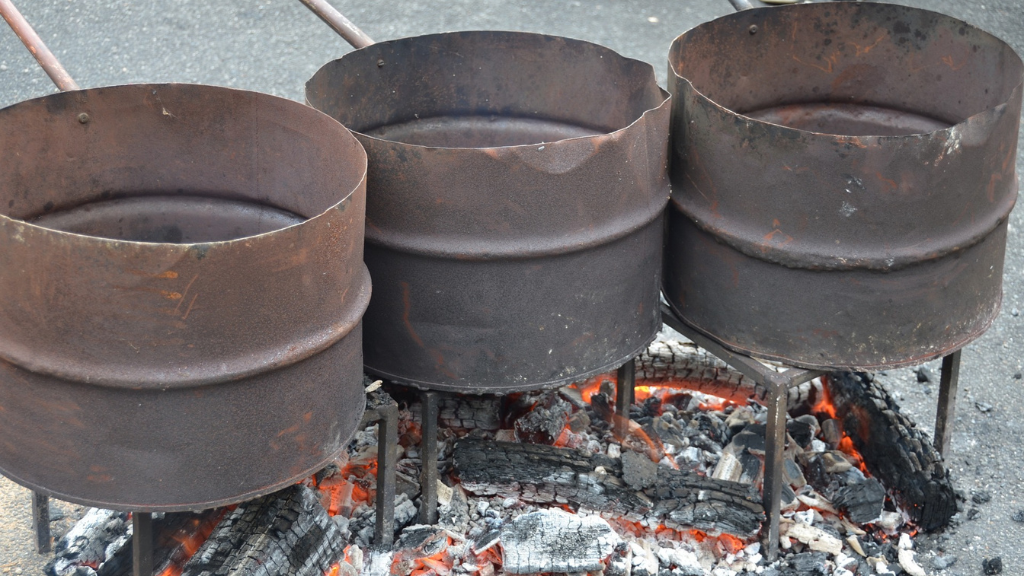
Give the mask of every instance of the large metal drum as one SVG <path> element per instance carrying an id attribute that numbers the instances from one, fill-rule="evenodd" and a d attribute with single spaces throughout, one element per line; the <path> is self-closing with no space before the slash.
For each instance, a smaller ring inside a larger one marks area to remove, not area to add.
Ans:
<path id="1" fill-rule="evenodd" d="M 642 350 L 660 329 L 659 296 L 664 208 L 668 198 L 667 159 L 668 97 L 656 84 L 652 67 L 587 42 L 527 33 L 461 32 L 382 42 L 356 51 L 324 66 L 307 84 L 307 101 L 355 131 L 369 157 L 366 262 L 374 282 L 374 297 L 367 312 L 364 342 L 366 370 L 393 380 L 423 388 L 473 393 L 504 392 L 556 386 L 616 367 Z"/>
<path id="2" fill-rule="evenodd" d="M 734 350 L 809 368 L 837 367 L 870 370 L 918 363 L 950 353 L 985 332 L 999 310 L 1008 215 L 1018 194 L 1015 161 L 1021 104 L 1022 62 L 1006 43 L 964 22 L 932 12 L 886 4 L 841 2 L 742 11 L 699 26 L 676 38 L 670 53 L 670 84 L 674 96 L 672 194 L 664 286 L 667 299 L 685 322 Z"/>
<path id="3" fill-rule="evenodd" d="M 0 295 L 0 472 L 21 484 L 59 498 L 84 504 L 139 511 L 200 509 L 264 494 L 302 478 L 336 457 L 358 424 L 364 407 L 360 320 L 370 296 L 369 276 L 362 262 L 366 154 L 343 126 L 311 108 L 276 97 L 223 88 L 173 84 L 122 86 L 69 92 L 31 100 L 0 110 Z"/>

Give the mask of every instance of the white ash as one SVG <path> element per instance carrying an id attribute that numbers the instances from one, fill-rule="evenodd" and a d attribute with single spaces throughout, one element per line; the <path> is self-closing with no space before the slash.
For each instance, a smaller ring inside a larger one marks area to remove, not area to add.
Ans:
<path id="1" fill-rule="evenodd" d="M 573 572 L 594 571 L 602 568 L 621 538 L 613 531 L 608 522 L 598 517 L 572 514 L 556 508 L 522 515 L 504 526 L 501 532 L 501 541 L 504 552 L 504 571 L 514 574 L 528 574 L 548 572 Z"/>

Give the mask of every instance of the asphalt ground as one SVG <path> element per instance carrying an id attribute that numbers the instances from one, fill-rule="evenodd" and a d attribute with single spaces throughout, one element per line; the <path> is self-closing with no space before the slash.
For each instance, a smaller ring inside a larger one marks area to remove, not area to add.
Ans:
<path id="1" fill-rule="evenodd" d="M 18 6 L 82 88 L 142 82 L 191 82 L 255 90 L 302 101 L 304 82 L 323 64 L 352 49 L 295 0 L 178 0 L 157 3 L 150 0 L 19 0 Z M 1019 207 L 1011 216 L 1004 277 L 1004 308 L 990 330 L 964 350 L 950 464 L 959 487 L 970 497 L 972 491 L 988 490 L 993 498 L 986 504 L 972 504 L 980 514 L 939 535 L 919 539 L 926 568 L 932 552 L 941 549 L 958 558 L 945 574 L 980 575 L 983 557 L 1002 556 L 1005 574 L 1024 574 L 1024 524 L 1011 519 L 1024 505 L 1024 381 L 1013 377 L 1024 365 L 1024 215 Z M 516 0 L 378 1 L 334 0 L 334 5 L 376 40 L 448 31 L 482 29 L 522 30 L 579 38 L 603 44 L 627 56 L 651 63 L 664 86 L 667 48 L 674 37 L 697 24 L 732 11 L 726 0 Z M 28 514 L 28 492 L 0 478 L 0 573 L 38 574 L 44 561 L 32 553 Z M 907 0 L 901 3 L 942 12 L 970 22 L 1000 37 L 1024 55 L 1024 4 L 1019 0 Z M 10 30 L 0 25 L 0 107 L 56 91 Z M 909 368 L 882 374 L 908 413 L 930 432 L 938 393 L 937 384 L 920 384 Z M 1024 169 L 1024 144 L 1017 159 L 1018 173 Z M 72 517 L 76 507 L 61 505 Z M 933 374 L 938 375 L 937 363 L 930 364 Z"/>

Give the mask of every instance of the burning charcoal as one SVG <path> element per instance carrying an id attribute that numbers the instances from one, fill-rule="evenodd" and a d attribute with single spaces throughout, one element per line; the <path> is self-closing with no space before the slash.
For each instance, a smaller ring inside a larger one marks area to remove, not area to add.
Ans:
<path id="1" fill-rule="evenodd" d="M 971 499 L 974 503 L 979 504 L 984 504 L 989 502 L 992 498 L 991 493 L 987 491 L 973 491 L 972 494 Z"/>
<path id="2" fill-rule="evenodd" d="M 725 421 L 725 425 L 729 430 L 731 434 L 736 434 L 743 430 L 747 425 L 757 423 L 753 411 L 748 406 L 739 406 L 733 411 Z"/>
<path id="3" fill-rule="evenodd" d="M 583 572 L 604 569 L 604 560 L 608 558 L 621 540 L 604 519 L 592 516 L 580 516 L 568 513 L 560 509 L 548 509 L 519 516 L 501 530 L 501 538 L 504 554 L 504 571 L 513 574 L 529 574 L 541 572 Z"/>
<path id="4" fill-rule="evenodd" d="M 794 569 L 799 576 L 829 576 L 829 569 L 827 557 L 823 552 L 806 552 L 791 556 L 787 561 L 790 567 Z"/>
<path id="5" fill-rule="evenodd" d="M 413 525 L 404 529 L 394 548 L 406 558 L 419 558 L 433 556 L 444 552 L 448 545 L 448 537 L 445 530 L 434 526 L 422 525 Z"/>
<path id="6" fill-rule="evenodd" d="M 688 447 L 690 442 L 688 437 L 684 435 L 674 416 L 670 413 L 665 413 L 652 420 L 652 428 L 656 435 L 664 444 L 668 444 L 680 448 L 684 448 Z"/>
<path id="7" fill-rule="evenodd" d="M 817 425 L 812 426 L 801 418 L 787 421 L 786 429 L 788 433 L 798 445 L 805 449 L 809 447 L 817 431 Z"/>
<path id="8" fill-rule="evenodd" d="M 696 415 L 696 419 L 698 423 L 698 428 L 707 435 L 707 437 L 717 443 L 723 442 L 725 437 L 726 431 L 725 424 L 723 420 L 713 413 L 701 412 Z"/>
<path id="9" fill-rule="evenodd" d="M 317 494 L 307 486 L 297 485 L 267 496 L 243 503 L 226 515 L 206 541 L 185 565 L 182 570 L 182 576 L 211 576 L 215 574 L 247 574 L 285 572 L 299 576 L 321 576 L 343 556 L 344 545 L 337 527 L 320 503 Z"/>
<path id="10" fill-rule="evenodd" d="M 93 571 L 108 559 L 107 554 L 108 547 L 120 540 L 122 545 L 128 541 L 129 522 L 127 513 L 94 508 L 90 508 L 80 521 L 66 534 L 56 542 L 53 559 L 48 562 L 44 570 L 48 576 L 71 576 L 79 566 L 90 566 Z"/>
<path id="11" fill-rule="evenodd" d="M 467 498 L 464 491 L 461 487 L 457 486 L 453 489 L 452 496 L 447 503 L 439 506 L 437 526 L 459 533 L 463 532 L 467 529 L 469 521 L 469 508 Z"/>
<path id="12" fill-rule="evenodd" d="M 657 548 L 656 553 L 660 567 L 667 569 L 671 569 L 672 576 L 702 576 L 705 572 L 699 561 L 694 553 L 687 550 L 671 548 Z"/>
<path id="13" fill-rule="evenodd" d="M 550 445 L 554 444 L 566 427 L 572 408 L 570 404 L 562 400 L 556 394 L 547 394 L 543 397 L 543 403 L 539 404 L 520 418 L 515 421 L 514 428 L 517 439 L 521 442 Z"/>
<path id="14" fill-rule="evenodd" d="M 986 557 L 983 561 L 983 571 L 986 576 L 993 576 L 1002 573 L 1003 567 L 1001 557 L 998 556 L 990 559 Z"/>
<path id="15" fill-rule="evenodd" d="M 832 499 L 834 506 L 845 512 L 849 520 L 856 523 L 866 523 L 874 521 L 882 512 L 886 496 L 885 490 L 877 479 L 869 478 L 861 482 L 840 488 Z"/>
<path id="16" fill-rule="evenodd" d="M 652 418 L 658 416 L 662 413 L 662 402 L 657 396 L 649 396 L 643 403 L 641 409 L 641 417 L 648 417 Z"/>
<path id="17" fill-rule="evenodd" d="M 659 561 L 657 557 L 650 548 L 650 544 L 646 541 L 639 542 L 630 542 L 630 549 L 632 556 L 632 568 L 631 572 L 632 576 L 658 576 L 659 572 Z"/>
<path id="18" fill-rule="evenodd" d="M 632 555 L 631 546 L 626 542 L 620 542 L 614 549 L 607 566 L 604 572 L 605 576 L 631 576 L 632 572 Z"/>
<path id="19" fill-rule="evenodd" d="M 842 424 L 857 451 L 863 456 L 867 469 L 885 485 L 912 520 L 925 530 L 935 530 L 948 524 L 957 507 L 954 489 L 941 459 L 930 440 L 899 409 L 889 394 L 875 382 L 868 381 L 863 374 L 836 372 L 828 376 L 830 396 L 843 420 Z"/>
<path id="20" fill-rule="evenodd" d="M 799 489 L 806 485 L 807 482 L 799 466 L 790 458 L 783 459 L 783 479 L 794 489 Z"/>
<path id="21" fill-rule="evenodd" d="M 492 530 L 486 530 L 472 541 L 472 550 L 476 553 L 482 553 L 497 544 L 500 540 L 500 531 L 496 529 Z"/>
<path id="22" fill-rule="evenodd" d="M 570 431 L 574 433 L 579 433 L 589 428 L 590 424 L 590 419 L 585 411 L 580 411 L 573 414 L 568 420 L 567 425 Z"/>
<path id="23" fill-rule="evenodd" d="M 759 424 L 752 424 L 747 426 L 738 434 L 733 437 L 730 445 L 734 446 L 739 449 L 736 453 L 744 449 L 753 454 L 763 456 L 765 452 L 765 442 L 766 426 Z"/>
<path id="24" fill-rule="evenodd" d="M 657 479 L 658 465 L 652 461 L 646 454 L 642 454 L 629 450 L 625 450 L 621 455 L 623 475 L 623 479 L 629 486 L 635 490 L 642 490 L 654 485 Z"/>
<path id="25" fill-rule="evenodd" d="M 921 366 L 916 371 L 916 376 L 917 382 L 921 383 L 934 382 L 934 379 L 931 372 L 927 367 Z"/>
<path id="26" fill-rule="evenodd" d="M 795 539 L 803 543 L 813 551 L 826 552 L 832 555 L 838 555 L 842 550 L 842 540 L 837 536 L 832 534 L 821 528 L 802 523 L 796 523 L 792 524 L 788 524 L 784 534 L 790 538 Z"/>
<path id="27" fill-rule="evenodd" d="M 821 423 L 821 433 L 824 440 L 831 448 L 835 449 L 839 444 L 842 438 L 842 431 L 839 422 L 834 419 L 827 419 Z"/>

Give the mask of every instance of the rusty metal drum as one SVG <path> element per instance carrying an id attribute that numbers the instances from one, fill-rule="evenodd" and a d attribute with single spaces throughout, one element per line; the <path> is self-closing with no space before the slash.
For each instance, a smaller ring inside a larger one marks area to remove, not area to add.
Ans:
<path id="1" fill-rule="evenodd" d="M 1018 195 L 1015 163 L 1021 107 L 1022 61 L 1004 42 L 964 22 L 928 11 L 886 4 L 841 2 L 742 11 L 696 27 L 674 40 L 669 57 L 673 109 L 672 194 L 664 285 L 666 299 L 685 322 L 733 350 L 802 367 L 871 370 L 919 363 L 953 352 L 984 332 L 998 313 L 1008 217 Z"/>
<path id="2" fill-rule="evenodd" d="M 366 316 L 364 351 L 367 371 L 419 388 L 472 393 L 501 393 L 557 386 L 614 368 L 641 351 L 660 329 L 659 300 L 664 211 L 669 191 L 667 174 L 669 98 L 656 84 L 652 67 L 591 43 L 537 34 L 504 32 L 457 32 L 383 42 L 364 47 L 324 66 L 307 84 L 306 100 L 352 129 L 369 154 L 366 256 L 375 291 Z"/>
<path id="3" fill-rule="evenodd" d="M 68 92 L 31 100 L 0 110 L 0 319 L 0 472 L 21 484 L 67 501 L 139 512 L 201 509 L 265 494 L 311 474 L 338 455 L 360 421 L 364 405 L 360 322 L 370 295 L 369 275 L 362 262 L 366 159 L 360 145 L 342 125 L 309 107 L 276 97 L 225 88 L 170 84 L 121 86 Z"/>

